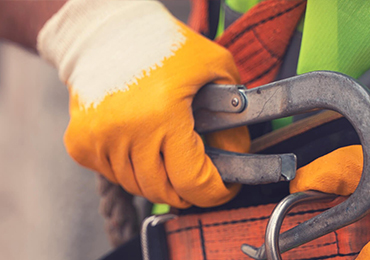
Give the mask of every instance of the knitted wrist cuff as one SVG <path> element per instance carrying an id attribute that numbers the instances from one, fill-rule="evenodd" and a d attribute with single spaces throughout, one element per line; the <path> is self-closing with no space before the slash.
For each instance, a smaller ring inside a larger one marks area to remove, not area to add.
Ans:
<path id="1" fill-rule="evenodd" d="M 50 19 L 49 19 L 39 33 L 37 40 L 37 48 L 42 58 L 48 61 L 59 70 L 59 74 L 62 81 L 67 81 L 72 71 L 76 59 L 89 45 L 96 32 L 112 19 L 116 19 L 118 17 L 122 17 L 121 21 L 129 23 L 134 19 L 139 19 L 138 14 L 142 16 L 144 11 L 149 13 L 158 9 L 163 9 L 162 4 L 156 1 L 128 1 L 106 0 L 70 0 Z"/>

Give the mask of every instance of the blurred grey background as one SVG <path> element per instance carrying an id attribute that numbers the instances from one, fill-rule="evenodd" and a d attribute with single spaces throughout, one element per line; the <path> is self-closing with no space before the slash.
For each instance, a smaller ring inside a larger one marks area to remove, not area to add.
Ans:
<path id="1" fill-rule="evenodd" d="M 64 85 L 59 81 L 56 70 L 37 57 L 12 44 L 0 42 L 0 259 L 15 260 L 23 259 L 32 260 L 70 260 L 97 259 L 110 250 L 103 225 L 103 219 L 98 212 L 99 198 L 96 191 L 94 174 L 80 167 L 68 157 L 63 145 L 62 136 L 68 122 L 68 94 Z M 182 21 L 186 21 L 190 8 L 188 0 L 167 0 L 162 2 Z"/>

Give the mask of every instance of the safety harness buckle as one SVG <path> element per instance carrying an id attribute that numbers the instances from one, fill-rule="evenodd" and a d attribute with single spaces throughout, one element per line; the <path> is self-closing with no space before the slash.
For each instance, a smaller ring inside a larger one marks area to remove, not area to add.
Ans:
<path id="1" fill-rule="evenodd" d="M 141 246 L 142 250 L 143 260 L 168 260 L 168 253 L 165 233 L 163 225 L 166 221 L 176 218 L 177 216 L 173 214 L 165 214 L 163 215 L 154 215 L 146 218 L 143 222 L 141 230 Z M 150 237 L 155 237 L 155 239 L 150 239 Z"/>

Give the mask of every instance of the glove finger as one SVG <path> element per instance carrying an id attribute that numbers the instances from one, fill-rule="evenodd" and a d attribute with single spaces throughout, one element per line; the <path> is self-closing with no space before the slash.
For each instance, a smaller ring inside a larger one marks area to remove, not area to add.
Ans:
<path id="1" fill-rule="evenodd" d="M 169 180 L 166 170 L 164 166 L 163 157 L 160 152 L 161 142 L 162 142 L 160 137 L 151 136 L 150 147 L 147 142 L 139 142 L 132 147 L 131 156 L 137 181 L 141 189 L 144 196 L 153 203 L 165 203 L 178 208 L 186 208 L 190 206 L 190 204 L 179 197 Z"/>
<path id="2" fill-rule="evenodd" d="M 128 152 L 130 146 L 126 144 L 122 144 L 117 146 L 112 147 L 110 153 L 110 162 L 115 176 L 119 184 L 129 193 L 139 196 L 144 196 L 137 181 L 134 172 L 131 159 Z"/>
<path id="3" fill-rule="evenodd" d="M 250 139 L 250 135 L 247 126 L 244 126 L 225 130 L 211 133 L 205 135 L 205 139 L 207 144 L 213 147 L 229 151 L 240 153 L 248 153 L 251 143 Z"/>
<path id="4" fill-rule="evenodd" d="M 179 195 L 184 199 L 192 204 L 202 207 L 207 207 L 220 205 L 228 201 L 234 197 L 240 189 L 240 185 L 226 185 L 222 180 L 220 175 L 215 167 L 209 157 L 205 155 L 204 146 L 202 140 L 198 134 L 194 132 L 192 122 L 188 123 L 184 120 L 181 125 L 178 125 L 176 129 L 182 129 L 181 133 L 174 130 L 166 136 L 162 149 L 164 156 L 165 165 L 170 181 Z"/>
<path id="5" fill-rule="evenodd" d="M 354 192 L 360 180 L 362 172 L 363 157 L 362 148 L 360 145 L 352 145 L 354 146 L 343 147 L 317 159 L 309 164 L 297 170 L 296 178 L 290 182 L 290 192 L 292 193 L 309 190 L 317 190 L 323 192 L 346 196 Z"/>
<path id="6" fill-rule="evenodd" d="M 143 196 L 143 192 L 141 190 L 139 185 L 136 180 L 131 161 L 129 157 L 125 157 L 125 158 L 121 160 L 123 162 L 121 163 L 122 167 L 121 168 L 119 164 L 114 163 L 113 165 L 115 174 L 118 181 L 121 186 L 128 192 L 134 195 L 141 196 Z"/>

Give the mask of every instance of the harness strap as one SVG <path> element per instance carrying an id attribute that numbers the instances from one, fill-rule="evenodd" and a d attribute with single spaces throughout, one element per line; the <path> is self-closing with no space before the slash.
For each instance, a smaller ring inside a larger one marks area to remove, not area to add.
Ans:
<path id="1" fill-rule="evenodd" d="M 209 1 L 213 1 L 211 0 L 191 0 L 192 7 L 190 15 L 189 14 L 188 24 L 191 28 L 198 32 L 202 34 L 207 34 L 209 31 L 209 24 L 208 20 L 209 18 L 208 13 L 209 5 Z"/>
<path id="2" fill-rule="evenodd" d="M 268 0 L 260 3 L 251 9 L 223 32 L 225 33 L 216 41 L 228 49 L 233 55 L 241 76 L 241 81 L 247 88 L 251 88 L 266 84 L 274 80 L 278 72 L 288 45 L 298 23 L 305 9 L 306 1 Z"/>
<path id="3" fill-rule="evenodd" d="M 180 216 L 179 218 L 168 221 L 165 225 L 169 254 L 169 258 L 173 260 L 181 260 L 190 259 L 194 260 L 219 259 L 251 259 L 243 254 L 240 248 L 243 243 L 247 243 L 257 247 L 264 243 L 264 233 L 270 215 L 276 204 L 270 204 L 253 207 L 194 215 Z M 359 253 L 361 249 L 370 239 L 370 233 L 366 231 L 370 229 L 370 214 L 360 221 L 324 236 L 283 254 L 284 259 L 297 260 L 322 259 L 353 259 Z M 336 204 L 342 199 L 338 199 L 334 202 L 328 203 L 313 203 L 300 205 L 293 209 L 286 217 L 283 224 L 281 233 L 324 211 Z"/>

